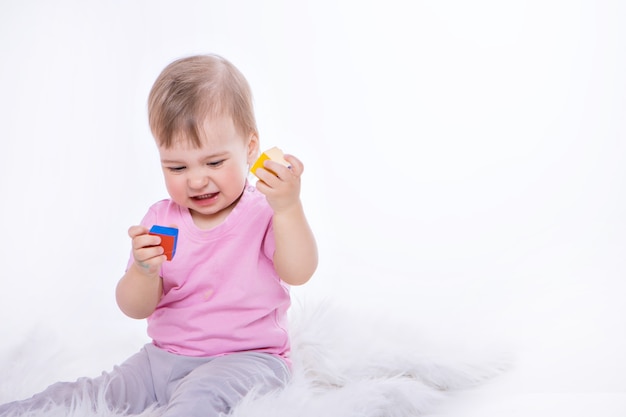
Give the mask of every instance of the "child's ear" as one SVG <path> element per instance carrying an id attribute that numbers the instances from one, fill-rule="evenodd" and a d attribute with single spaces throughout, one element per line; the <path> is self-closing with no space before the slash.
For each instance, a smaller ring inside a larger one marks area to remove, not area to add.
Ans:
<path id="1" fill-rule="evenodd" d="M 259 155 L 260 145 L 258 135 L 254 133 L 252 133 L 249 138 L 248 147 L 248 151 L 247 160 L 250 165 L 255 162 Z"/>

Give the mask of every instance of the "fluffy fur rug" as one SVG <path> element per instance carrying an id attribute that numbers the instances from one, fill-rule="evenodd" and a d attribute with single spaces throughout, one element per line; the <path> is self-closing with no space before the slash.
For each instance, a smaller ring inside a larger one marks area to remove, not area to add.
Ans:
<path id="1" fill-rule="evenodd" d="M 446 395 L 446 391 L 472 387 L 506 370 L 510 364 L 510 355 L 501 350 L 491 350 L 476 346 L 472 349 L 437 341 L 401 323 L 394 324 L 346 312 L 328 302 L 311 304 L 295 304 L 291 312 L 294 374 L 291 382 L 285 389 L 262 396 L 256 396 L 252 393 L 232 412 L 231 417 L 412 417 L 425 415 Z M 34 394 L 31 388 L 39 383 L 16 375 L 32 375 L 19 368 L 21 362 L 13 361 L 0 370 L 0 403 L 14 399 L 16 393 Z M 109 417 L 118 416 L 101 405 L 77 403 L 71 408 L 56 408 L 48 411 L 28 414 L 33 417 Z M 151 409 L 142 413 L 140 417 L 159 417 L 159 409 Z M 16 355 L 30 355 L 21 346 Z M 50 358 L 40 358 L 40 363 L 49 363 Z M 29 360 L 30 366 L 36 366 L 36 362 Z M 63 366 L 57 360 L 54 366 Z"/>

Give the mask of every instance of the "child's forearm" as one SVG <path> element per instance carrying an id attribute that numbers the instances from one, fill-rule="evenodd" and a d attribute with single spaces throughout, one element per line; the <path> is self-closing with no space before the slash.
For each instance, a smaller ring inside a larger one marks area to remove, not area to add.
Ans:
<path id="1" fill-rule="evenodd" d="M 147 275 L 145 272 L 140 270 L 141 266 L 134 262 L 131 266 L 120 280 L 116 289 L 116 300 L 119 307 L 123 313 L 130 317 L 138 319 L 148 318 L 154 311 L 162 295 L 162 279 L 156 274 Z"/>
<path id="2" fill-rule="evenodd" d="M 302 206 L 299 204 L 288 211 L 274 214 L 273 223 L 276 245 L 274 260 L 276 270 L 280 278 L 289 285 L 302 285 L 309 280 L 317 268 L 318 260 L 317 244 L 305 216 Z"/>

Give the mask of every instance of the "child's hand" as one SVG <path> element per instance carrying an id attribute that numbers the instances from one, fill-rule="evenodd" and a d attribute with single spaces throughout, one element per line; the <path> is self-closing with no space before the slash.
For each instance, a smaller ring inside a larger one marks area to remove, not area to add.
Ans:
<path id="1" fill-rule="evenodd" d="M 138 266 L 138 269 L 146 275 L 158 275 L 161 266 L 166 259 L 163 247 L 160 247 L 161 237 L 149 234 L 149 229 L 143 226 L 130 226 L 128 233 L 132 240 L 132 251 L 136 266 Z"/>
<path id="2" fill-rule="evenodd" d="M 292 208 L 300 205 L 300 178 L 304 168 L 302 162 L 294 156 L 290 155 L 284 155 L 284 157 L 290 164 L 290 168 L 269 159 L 264 162 L 264 167 L 256 170 L 255 174 L 259 179 L 256 185 L 257 189 L 265 195 L 269 204 L 276 213 L 283 211 L 287 211 Z"/>

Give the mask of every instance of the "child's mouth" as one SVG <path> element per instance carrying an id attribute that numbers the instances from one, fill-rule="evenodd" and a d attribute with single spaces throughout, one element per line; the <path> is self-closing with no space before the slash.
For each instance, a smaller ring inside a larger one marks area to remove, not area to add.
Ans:
<path id="1" fill-rule="evenodd" d="M 210 199 L 216 196 L 219 193 L 208 193 L 206 194 L 195 196 L 192 197 L 193 200 L 201 201 L 202 200 Z"/>

